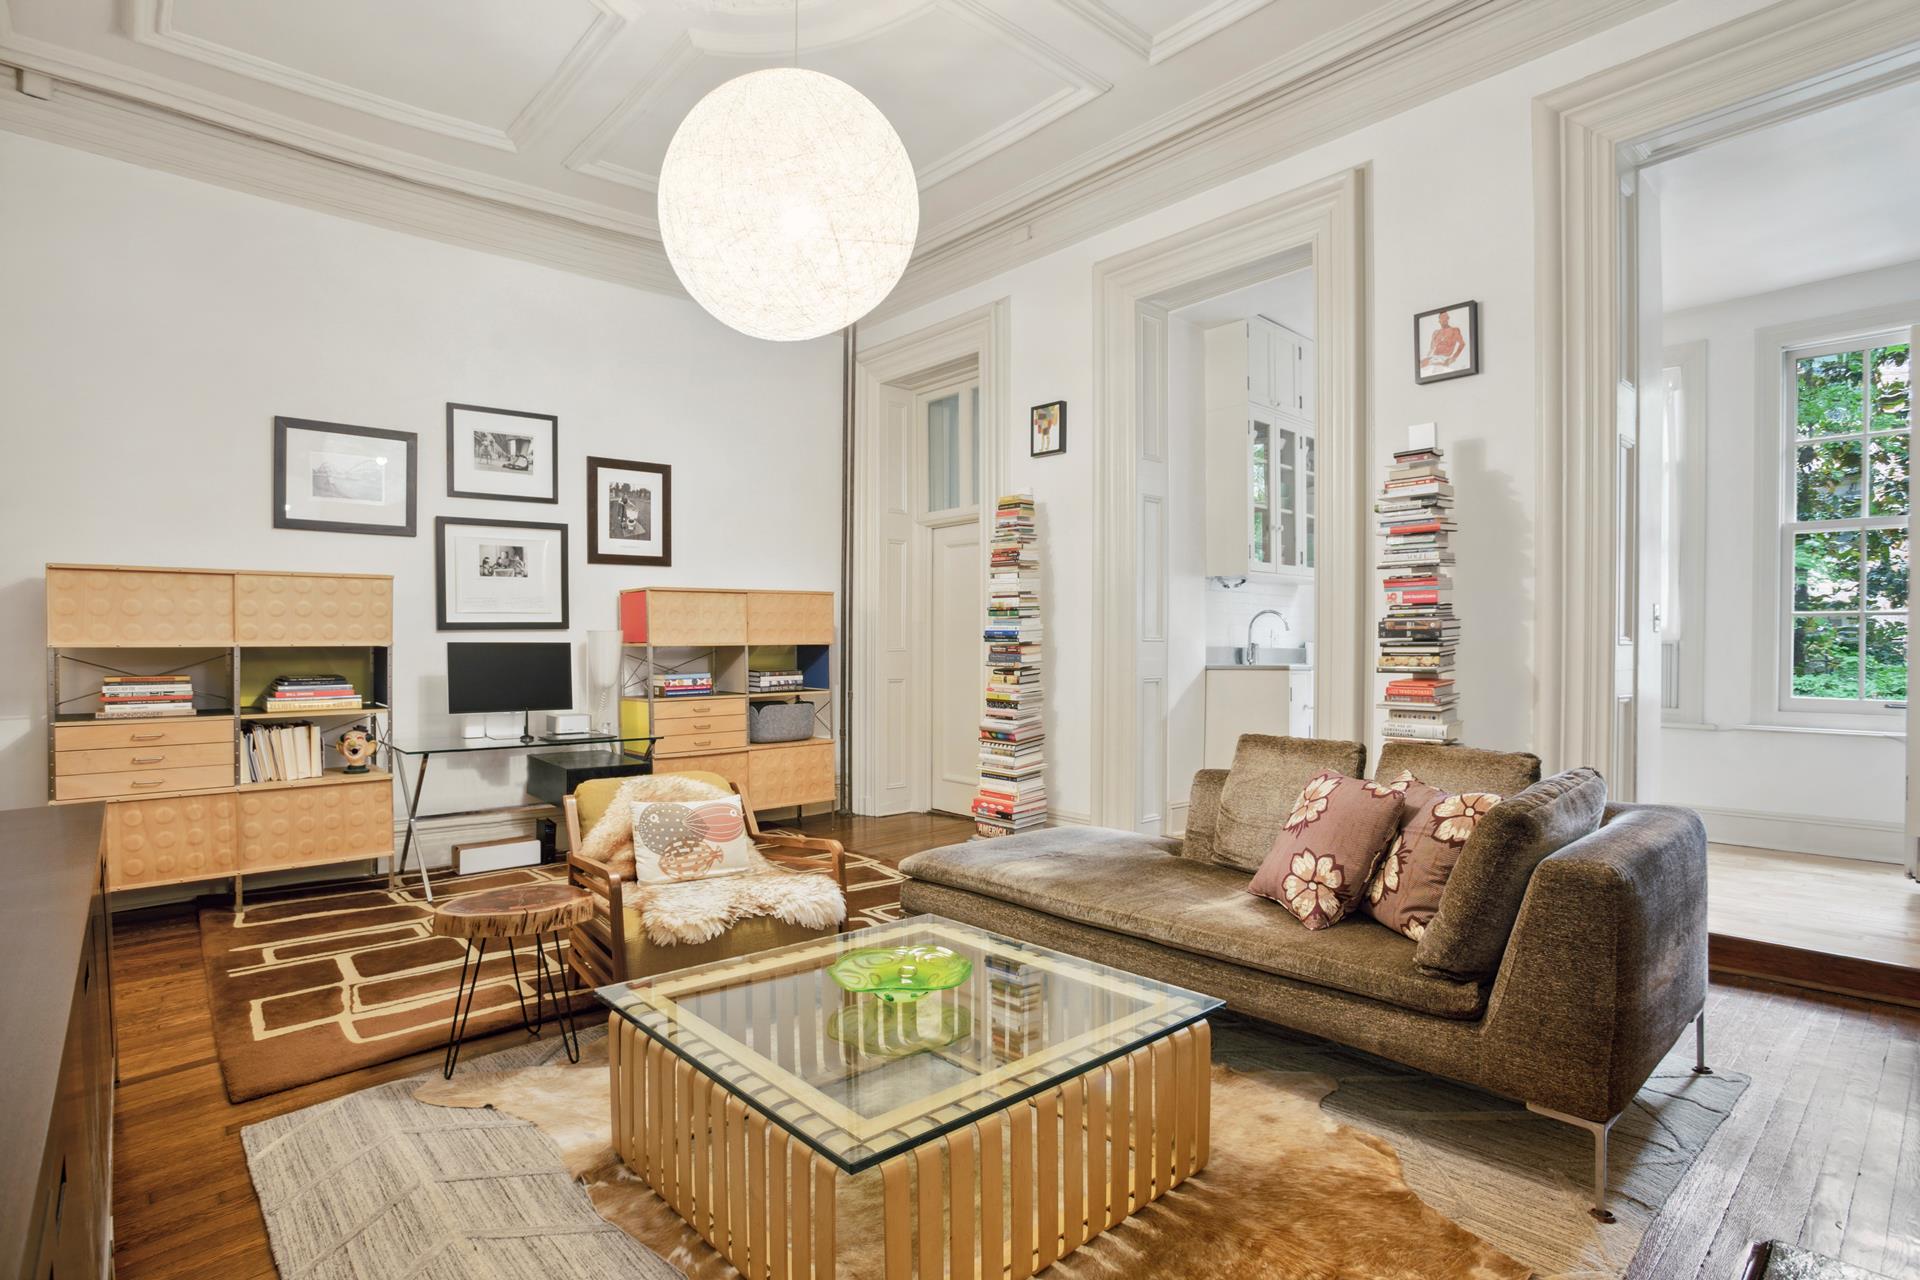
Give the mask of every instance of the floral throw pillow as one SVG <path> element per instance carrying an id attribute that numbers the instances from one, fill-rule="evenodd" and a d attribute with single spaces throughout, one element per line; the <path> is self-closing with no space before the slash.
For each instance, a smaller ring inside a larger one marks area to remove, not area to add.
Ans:
<path id="1" fill-rule="evenodd" d="M 1408 771 L 1388 786 L 1400 789 L 1406 804 L 1404 821 L 1366 886 L 1364 910 L 1381 923 L 1418 942 L 1437 911 L 1444 886 L 1480 816 L 1503 799 L 1499 795 L 1482 792 L 1451 794 L 1419 781 Z"/>
<path id="2" fill-rule="evenodd" d="M 1394 787 L 1324 771 L 1311 778 L 1295 802 L 1274 845 L 1247 888 L 1250 893 L 1279 902 L 1309 929 L 1329 928 L 1355 908 L 1388 843 L 1401 825 L 1403 797 Z"/>
<path id="3" fill-rule="evenodd" d="M 748 836 L 740 797 L 686 802 L 635 802 L 632 806 L 635 883 L 655 884 L 743 873 L 753 868 L 754 850 Z"/>

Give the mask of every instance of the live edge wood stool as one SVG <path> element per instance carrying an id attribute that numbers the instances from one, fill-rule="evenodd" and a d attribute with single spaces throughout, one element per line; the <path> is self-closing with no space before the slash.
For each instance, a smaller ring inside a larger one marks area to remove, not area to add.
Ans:
<path id="1" fill-rule="evenodd" d="M 452 1078 L 489 941 L 504 938 L 509 951 L 524 1027 L 536 1037 L 546 1023 L 545 1002 L 551 997 L 570 1062 L 579 1062 L 579 1047 L 570 1002 L 573 982 L 561 956 L 560 941 L 565 932 L 593 918 L 594 898 L 586 890 L 564 883 L 501 887 L 461 895 L 433 906 L 433 933 L 467 941 L 443 1065 L 443 1077 Z M 531 938 L 534 944 L 535 1006 L 530 1016 L 518 968 L 515 939 Z M 564 991 L 556 988 L 555 974 L 563 974 Z M 551 940 L 551 968 L 544 945 Z"/>

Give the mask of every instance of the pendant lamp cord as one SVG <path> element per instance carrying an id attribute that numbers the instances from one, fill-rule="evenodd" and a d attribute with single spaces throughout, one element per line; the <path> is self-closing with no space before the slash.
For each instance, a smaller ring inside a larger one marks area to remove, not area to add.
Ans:
<path id="1" fill-rule="evenodd" d="M 800 52 L 800 0 L 795 0 L 794 9 L 794 23 L 793 64 L 796 70 L 799 66 Z"/>

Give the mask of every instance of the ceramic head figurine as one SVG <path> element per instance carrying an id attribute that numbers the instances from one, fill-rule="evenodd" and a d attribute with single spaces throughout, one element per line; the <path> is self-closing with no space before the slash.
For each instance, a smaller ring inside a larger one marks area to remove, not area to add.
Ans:
<path id="1" fill-rule="evenodd" d="M 347 762 L 344 772 L 350 774 L 361 774 L 369 771 L 368 761 L 375 750 L 375 743 L 364 729 L 356 727 L 344 732 L 337 741 L 336 748 Z"/>

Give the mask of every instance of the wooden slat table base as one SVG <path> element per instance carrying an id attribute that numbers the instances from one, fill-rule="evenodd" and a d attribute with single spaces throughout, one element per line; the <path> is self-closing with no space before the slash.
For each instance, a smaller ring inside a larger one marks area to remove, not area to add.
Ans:
<path id="1" fill-rule="evenodd" d="M 1211 1028 L 1204 1020 L 882 1165 L 882 1222 L 862 1225 L 865 1232 L 881 1231 L 887 1280 L 1031 1276 L 1161 1197 L 1206 1167 L 1210 1153 Z M 622 1160 L 748 1280 L 833 1280 L 837 1257 L 835 1209 L 838 1170 L 616 1014 L 608 1020 L 613 1139 Z"/>

